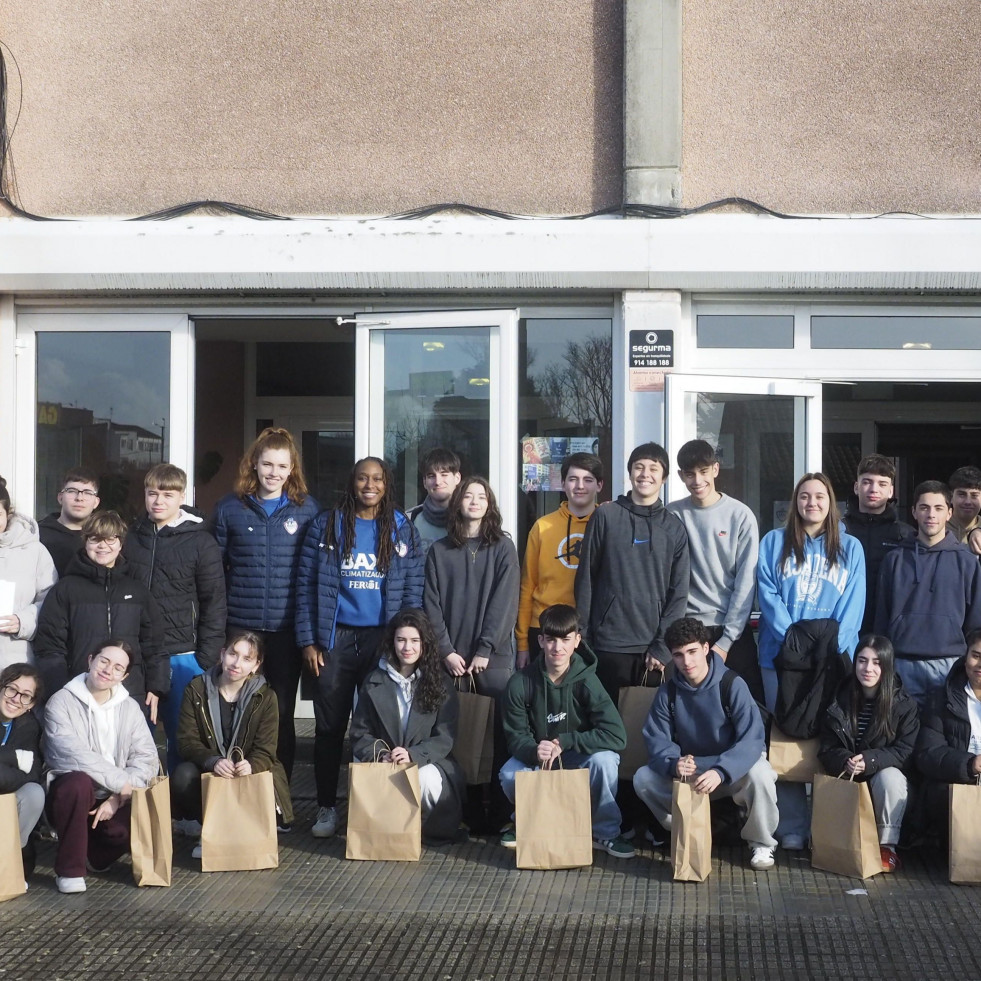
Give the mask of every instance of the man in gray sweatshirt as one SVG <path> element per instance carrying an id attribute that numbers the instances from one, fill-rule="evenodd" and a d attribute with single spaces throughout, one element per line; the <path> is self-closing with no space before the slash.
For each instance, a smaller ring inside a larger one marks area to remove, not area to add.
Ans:
<path id="1" fill-rule="evenodd" d="M 744 679 L 756 700 L 764 701 L 756 643 L 748 623 L 753 605 L 759 546 L 758 520 L 747 505 L 720 492 L 716 486 L 720 465 L 713 447 L 705 440 L 692 440 L 683 445 L 677 455 L 679 474 L 689 493 L 689 498 L 668 504 L 668 510 L 679 518 L 687 531 L 690 549 L 691 574 L 686 615 L 698 619 L 707 627 L 712 651 L 719 655 L 725 664 Z"/>

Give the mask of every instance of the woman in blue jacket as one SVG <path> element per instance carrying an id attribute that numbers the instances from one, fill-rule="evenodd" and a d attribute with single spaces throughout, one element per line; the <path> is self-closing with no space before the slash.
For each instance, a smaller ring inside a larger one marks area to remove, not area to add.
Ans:
<path id="1" fill-rule="evenodd" d="M 223 554 L 227 599 L 227 631 L 229 636 L 250 630 L 258 635 L 265 653 L 264 672 L 268 684 L 275 694 L 279 709 L 279 727 L 277 753 L 289 779 L 292 772 L 296 745 L 294 713 L 302 660 L 293 629 L 295 585 L 300 551 L 307 528 L 320 509 L 317 503 L 308 493 L 297 449 L 291 434 L 284 429 L 265 428 L 241 458 L 235 491 L 218 501 L 211 529 Z"/>
<path id="2" fill-rule="evenodd" d="M 818 472 L 804 474 L 797 483 L 785 527 L 769 532 L 761 541 L 757 577 L 757 598 L 761 613 L 758 644 L 767 708 L 773 711 L 777 693 L 777 675 L 773 664 L 789 627 L 798 621 L 831 618 L 839 622 L 838 642 L 840 651 L 854 652 L 864 613 L 866 588 L 864 554 L 859 541 L 841 531 L 834 490 L 828 477 Z M 809 832 L 804 784 L 778 783 L 778 802 L 781 818 L 778 836 L 784 849 L 802 850 Z"/>
<path id="3" fill-rule="evenodd" d="M 395 507 L 393 473 L 384 460 L 370 456 L 355 463 L 339 507 L 321 512 L 312 523 L 304 541 L 297 580 L 296 637 L 303 650 L 304 663 L 314 683 L 313 697 L 315 718 L 314 768 L 319 811 L 311 832 L 316 837 L 331 837 L 337 829 L 336 797 L 343 742 L 356 691 L 377 664 L 377 650 L 384 627 L 401 609 L 422 607 L 424 561 L 419 535 L 404 513 Z"/>

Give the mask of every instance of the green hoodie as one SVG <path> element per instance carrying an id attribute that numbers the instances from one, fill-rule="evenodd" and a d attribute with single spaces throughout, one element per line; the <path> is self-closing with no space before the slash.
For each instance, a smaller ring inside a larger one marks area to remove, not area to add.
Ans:
<path id="1" fill-rule="evenodd" d="M 542 740 L 558 739 L 563 751 L 570 750 L 587 755 L 602 751 L 620 751 L 626 746 L 626 733 L 617 709 L 596 676 L 596 655 L 583 642 L 571 658 L 569 669 L 556 685 L 548 679 L 544 655 L 539 655 L 530 665 L 510 678 L 503 700 L 503 726 L 510 755 L 528 766 L 538 766 L 537 747 Z"/>

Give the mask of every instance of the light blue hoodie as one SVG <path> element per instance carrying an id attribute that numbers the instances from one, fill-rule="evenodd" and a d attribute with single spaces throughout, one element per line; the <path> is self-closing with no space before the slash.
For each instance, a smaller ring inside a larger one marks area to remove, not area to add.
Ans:
<path id="1" fill-rule="evenodd" d="M 784 542 L 784 528 L 768 532 L 761 542 L 757 575 L 757 597 L 761 613 L 758 643 L 760 664 L 763 669 L 772 669 L 789 626 L 800 620 L 831 618 L 839 622 L 839 648 L 854 654 L 864 613 L 866 592 L 865 560 L 860 541 L 842 532 L 840 537 L 841 551 L 838 564 L 829 568 L 825 552 L 825 536 L 805 537 L 803 565 L 798 565 L 792 555 L 781 568 L 780 557 Z"/>

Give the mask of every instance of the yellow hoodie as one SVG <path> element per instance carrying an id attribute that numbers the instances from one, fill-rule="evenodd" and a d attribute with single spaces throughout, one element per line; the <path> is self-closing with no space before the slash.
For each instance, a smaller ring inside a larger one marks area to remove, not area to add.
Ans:
<path id="1" fill-rule="evenodd" d="M 522 572 L 516 634 L 517 650 L 528 650 L 528 626 L 538 627 L 540 613 L 549 606 L 560 603 L 575 606 L 574 585 L 582 542 L 589 516 L 580 518 L 572 515 L 566 502 L 562 502 L 559 509 L 544 516 L 535 523 L 528 536 Z M 529 651 L 532 658 L 537 655 L 538 651 Z"/>

